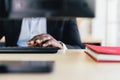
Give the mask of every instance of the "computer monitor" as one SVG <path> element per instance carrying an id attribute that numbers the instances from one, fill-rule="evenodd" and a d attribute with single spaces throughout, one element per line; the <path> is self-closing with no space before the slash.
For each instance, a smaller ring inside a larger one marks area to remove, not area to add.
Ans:
<path id="1" fill-rule="evenodd" d="M 95 0 L 0 0 L 0 18 L 15 18 L 32 17 L 89 17 L 91 18 L 95 16 Z"/>

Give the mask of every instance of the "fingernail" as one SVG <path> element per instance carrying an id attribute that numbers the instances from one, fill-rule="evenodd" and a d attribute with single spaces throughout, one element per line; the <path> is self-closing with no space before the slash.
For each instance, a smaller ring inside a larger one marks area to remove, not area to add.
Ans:
<path id="1" fill-rule="evenodd" d="M 43 47 L 46 47 L 46 44 L 43 44 Z"/>
<path id="2" fill-rule="evenodd" d="M 40 43 L 40 40 L 36 40 L 37 43 Z"/>
<path id="3" fill-rule="evenodd" d="M 28 42 L 31 44 L 34 44 L 34 42 L 32 41 Z"/>

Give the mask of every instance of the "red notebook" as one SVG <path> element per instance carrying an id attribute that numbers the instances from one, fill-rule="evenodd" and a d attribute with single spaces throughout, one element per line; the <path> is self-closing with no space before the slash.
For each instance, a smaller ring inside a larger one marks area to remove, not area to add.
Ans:
<path id="1" fill-rule="evenodd" d="M 86 47 L 85 53 L 86 53 L 95 60 L 98 61 L 102 61 L 100 62 L 105 61 L 109 61 L 112 62 L 110 61 L 115 62 L 113 61 L 117 62 L 115 61 L 120 62 L 120 47 L 116 47 L 106 46 L 101 46 L 91 45 L 87 44 Z"/>

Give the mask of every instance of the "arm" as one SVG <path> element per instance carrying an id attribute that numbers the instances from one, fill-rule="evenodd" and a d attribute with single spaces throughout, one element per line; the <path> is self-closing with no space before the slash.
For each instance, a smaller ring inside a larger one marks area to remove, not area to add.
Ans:
<path id="1" fill-rule="evenodd" d="M 64 26 L 63 37 L 62 42 L 66 44 L 67 48 L 72 49 L 79 49 L 83 48 L 83 44 L 81 42 L 79 33 L 78 28 L 76 22 L 76 20 L 74 19 L 70 19 L 72 20 L 66 20 L 64 24 Z"/>

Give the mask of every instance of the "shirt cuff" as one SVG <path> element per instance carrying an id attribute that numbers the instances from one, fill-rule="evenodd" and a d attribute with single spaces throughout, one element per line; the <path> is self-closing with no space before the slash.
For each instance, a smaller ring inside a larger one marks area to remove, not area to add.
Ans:
<path id="1" fill-rule="evenodd" d="M 67 49 L 66 45 L 62 42 L 60 40 L 59 43 L 64 47 L 61 49 L 66 50 Z"/>
<path id="2" fill-rule="evenodd" d="M 67 50 L 67 48 L 65 44 L 63 43 L 62 43 L 64 51 L 65 50 Z"/>

